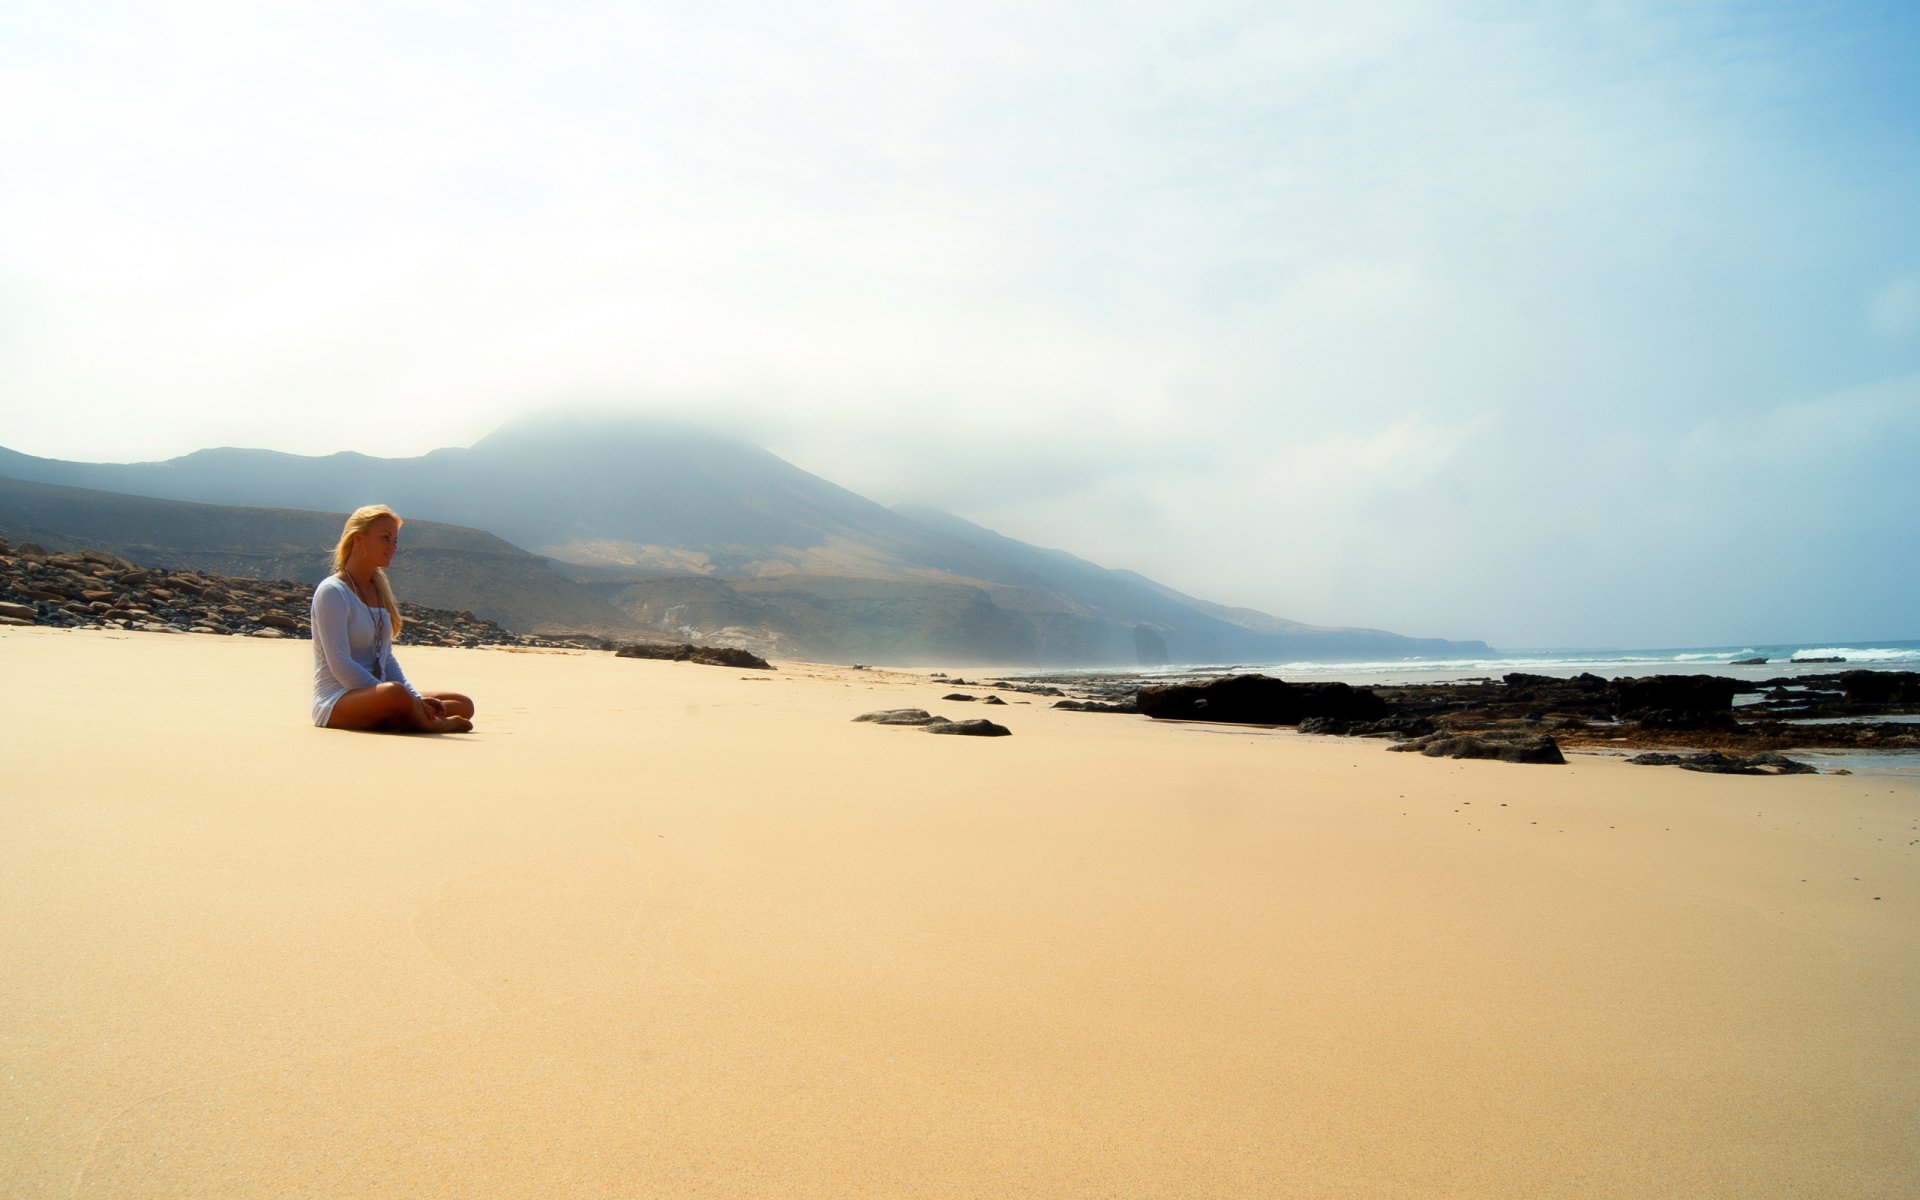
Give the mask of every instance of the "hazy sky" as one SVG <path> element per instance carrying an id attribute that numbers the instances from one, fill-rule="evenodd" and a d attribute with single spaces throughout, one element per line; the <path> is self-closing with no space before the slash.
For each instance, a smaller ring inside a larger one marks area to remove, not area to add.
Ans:
<path id="1" fill-rule="evenodd" d="M 1531 646 L 1920 638 L 1920 4 L 1488 2 L 876 3 L 28 3 L 0 0 L 0 445 L 41 456 L 108 461 L 160 459 L 215 444 L 400 457 L 474 441 L 518 413 L 581 402 L 715 418 L 814 472 L 885 503 L 917 501 L 1217 600 L 1304 620 Z"/>

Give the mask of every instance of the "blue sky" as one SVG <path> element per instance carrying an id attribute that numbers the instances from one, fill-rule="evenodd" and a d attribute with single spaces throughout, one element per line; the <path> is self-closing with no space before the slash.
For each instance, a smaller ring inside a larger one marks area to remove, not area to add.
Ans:
<path id="1" fill-rule="evenodd" d="M 874 4 L 22 4 L 0 1 L 0 446 L 75 460 L 159 459 L 214 444 L 399 456 L 470 443 L 519 413 L 580 404 L 703 416 L 875 500 L 920 502 L 1217 600 L 1304 620 L 1522 645 L 1651 645 L 1920 637 L 1920 84 L 1920 11 L 1908 4 L 1502 3 Z"/>

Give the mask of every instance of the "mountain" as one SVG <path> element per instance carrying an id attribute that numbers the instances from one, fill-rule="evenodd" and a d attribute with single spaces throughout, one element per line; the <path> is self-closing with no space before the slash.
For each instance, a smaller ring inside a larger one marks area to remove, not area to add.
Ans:
<path id="1" fill-rule="evenodd" d="M 405 515 L 484 529 L 528 551 L 568 562 L 657 573 L 747 576 L 797 572 L 830 576 L 885 577 L 919 566 L 960 573 L 986 564 L 948 560 L 949 547 L 926 546 L 924 531 L 869 500 L 794 467 L 759 447 L 676 424 L 630 419 L 546 418 L 512 424 L 468 448 L 450 448 L 409 459 L 380 459 L 350 452 L 321 457 L 228 448 L 205 450 L 158 463 L 96 464 L 39 459 L 0 449 L 0 477 L 202 503 L 346 512 L 368 502 L 387 503 Z"/>
<path id="2" fill-rule="evenodd" d="M 340 515 L 366 502 L 388 503 L 408 519 L 408 545 L 396 572 L 413 598 L 417 522 L 487 531 L 517 556 L 514 578 L 527 581 L 516 602 L 489 610 L 420 595 L 420 602 L 471 609 L 515 628 L 552 632 L 623 625 L 787 656 L 839 661 L 1082 665 L 1428 656 L 1487 653 L 1484 644 L 1410 639 L 1382 631 L 1321 628 L 1201 601 L 1130 572 L 1109 570 L 1066 553 L 1029 546 L 934 509 L 889 509 L 788 464 L 760 447 L 689 427 L 633 418 L 545 418 L 510 425 L 470 447 L 442 449 L 413 459 L 381 459 L 350 453 L 313 457 L 240 449 L 205 450 L 159 463 L 91 464 L 34 458 L 0 448 L 0 477 L 171 501 Z M 314 550 L 330 548 L 341 516 L 334 515 Z M 549 586 L 555 605 L 545 609 L 532 594 Z M 207 553 L 204 537 L 181 552 Z M 18 501 L 3 493 L 0 518 Z M 214 522 L 235 537 L 236 521 Z"/>

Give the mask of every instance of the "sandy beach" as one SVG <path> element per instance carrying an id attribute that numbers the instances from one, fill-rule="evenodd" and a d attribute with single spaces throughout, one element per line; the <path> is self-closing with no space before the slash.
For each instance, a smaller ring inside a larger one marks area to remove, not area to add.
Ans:
<path id="1" fill-rule="evenodd" d="M 1281 732 L 943 701 L 951 686 L 916 674 L 784 663 L 776 674 L 578 653 L 411 649 L 401 656 L 415 682 L 472 693 L 480 729 L 459 738 L 346 734 L 307 725 L 307 642 L 0 628 L 0 912 L 0 1194 L 10 1197 L 1106 1197 L 1891 1197 L 1920 1191 L 1920 785 L 1879 776 L 1727 778 L 1577 755 L 1566 768 L 1436 760 Z M 1014 737 L 958 738 L 852 722 L 859 713 L 898 706 L 1000 721 Z"/>

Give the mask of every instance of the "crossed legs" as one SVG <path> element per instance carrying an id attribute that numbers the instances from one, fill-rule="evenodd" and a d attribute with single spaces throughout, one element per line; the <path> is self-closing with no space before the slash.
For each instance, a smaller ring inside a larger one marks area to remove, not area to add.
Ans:
<path id="1" fill-rule="evenodd" d="M 347 692 L 336 701 L 327 722 L 329 728 L 354 730 L 411 731 L 442 733 L 471 731 L 475 709 L 473 701 L 465 695 L 449 692 L 423 692 L 418 700 L 398 683 L 389 681 Z"/>

